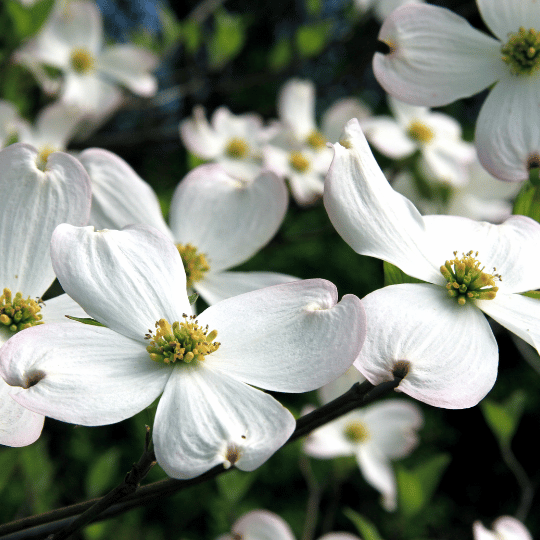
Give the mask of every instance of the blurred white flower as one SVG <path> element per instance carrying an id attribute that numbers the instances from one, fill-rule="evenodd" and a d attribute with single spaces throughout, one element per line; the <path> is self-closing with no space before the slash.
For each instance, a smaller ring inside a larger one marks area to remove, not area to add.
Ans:
<path id="1" fill-rule="evenodd" d="M 477 404 L 491 388 L 497 376 L 498 346 L 484 313 L 539 350 L 540 346 L 540 312 L 538 300 L 524 296 L 520 293 L 540 288 L 540 276 L 536 270 L 540 265 L 540 223 L 523 216 L 513 216 L 498 226 L 454 216 L 421 216 L 411 202 L 391 188 L 372 155 L 357 121 L 348 122 L 341 143 L 334 145 L 335 156 L 325 182 L 324 203 L 331 221 L 342 238 L 358 253 L 383 259 L 424 283 L 407 283 L 385 287 L 366 296 L 364 303 L 369 314 L 367 339 L 355 365 L 372 384 L 394 379 L 394 372 L 405 376 L 397 389 L 434 406 L 449 408 L 465 408 Z"/>
<path id="2" fill-rule="evenodd" d="M 0 100 L 0 151 L 9 142 L 12 137 L 17 137 L 19 117 L 17 109 L 11 102 L 4 100 Z"/>
<path id="3" fill-rule="evenodd" d="M 361 471 L 367 482 L 382 494 L 382 504 L 387 511 L 394 511 L 397 506 L 397 492 L 396 481 L 391 461 L 408 455 L 417 445 L 419 440 L 416 432 L 423 426 L 423 416 L 418 406 L 405 400 L 391 399 L 350 412 L 312 432 L 304 441 L 304 451 L 309 455 L 317 458 L 328 459 L 340 456 L 354 455 Z M 361 382 L 365 378 L 353 367 L 343 376 L 321 388 L 318 392 L 323 404 L 342 394 L 345 386 L 347 391 L 354 382 Z"/>
<path id="4" fill-rule="evenodd" d="M 540 11 L 536 0 L 476 0 L 479 10 L 486 25 L 497 38 L 492 37 L 474 28 L 463 18 L 444 8 L 427 4 L 403 6 L 395 11 L 385 20 L 378 37 L 389 46 L 389 54 L 375 53 L 373 67 L 376 78 L 387 92 L 408 103 L 427 106 L 442 106 L 461 98 L 473 95 L 487 88 L 492 87 L 477 120 L 475 137 L 478 155 L 483 166 L 494 176 L 509 182 L 528 179 L 529 169 L 540 166 L 540 109 L 538 105 L 540 82 Z"/>
<path id="5" fill-rule="evenodd" d="M 185 315 L 190 312 L 184 269 L 176 246 L 158 230 L 142 225 L 115 230 L 94 231 L 92 227 L 75 227 L 65 224 L 56 227 L 51 244 L 53 267 L 64 290 L 104 327 L 77 323 L 49 324 L 27 329 L 11 338 L 1 350 L 1 373 L 14 388 L 13 399 L 30 410 L 67 422 L 89 426 L 110 424 L 129 418 L 150 405 L 161 395 L 154 420 L 153 437 L 156 460 L 168 475 L 177 478 L 193 478 L 218 465 L 252 471 L 263 463 L 291 436 L 296 424 L 293 415 L 276 400 L 253 386 L 279 392 L 305 392 L 319 387 L 349 369 L 364 340 L 365 315 L 360 299 L 348 294 L 338 302 L 336 287 L 326 280 L 306 280 L 269 287 L 225 300 L 208 308 L 197 317 Z"/>
<path id="6" fill-rule="evenodd" d="M 371 8 L 379 22 L 383 22 L 386 17 L 394 10 L 403 5 L 407 4 L 424 2 L 426 0 L 354 0 L 355 7 L 363 14 Z"/>
<path id="7" fill-rule="evenodd" d="M 494 521 L 493 526 L 493 533 L 485 528 L 480 521 L 474 523 L 473 528 L 474 540 L 533 540 L 532 536 L 520 521 L 510 516 L 503 516 Z"/>
<path id="8" fill-rule="evenodd" d="M 287 191 L 283 181 L 270 172 L 264 170 L 252 180 L 240 180 L 231 176 L 218 164 L 201 165 L 190 172 L 179 184 L 174 193 L 169 212 L 170 227 L 165 223 L 157 197 L 150 186 L 139 177 L 127 163 L 113 153 L 100 149 L 89 149 L 80 154 L 79 159 L 88 172 L 93 184 L 93 203 L 90 223 L 99 228 L 120 229 L 126 225 L 143 223 L 155 227 L 176 243 L 185 265 L 188 287 L 199 293 L 209 305 L 229 297 L 260 288 L 298 279 L 288 275 L 272 272 L 231 272 L 227 270 L 245 262 L 270 241 L 279 228 L 284 218 L 288 201 Z"/>
<path id="9" fill-rule="evenodd" d="M 76 0 L 69 2 L 59 2 L 38 34 L 15 53 L 15 60 L 30 68 L 47 91 L 56 92 L 58 83 L 43 70 L 43 65 L 57 68 L 62 71 L 61 92 L 60 100 L 67 104 L 75 105 L 87 112 L 100 116 L 105 116 L 118 107 L 122 100 L 122 93 L 118 85 L 124 86 L 136 94 L 147 97 L 154 95 L 157 89 L 156 78 L 149 73 L 157 66 L 158 58 L 148 51 L 129 44 L 117 44 L 104 47 L 101 15 L 96 3 L 89 1 Z"/>
<path id="10" fill-rule="evenodd" d="M 7 341 L 19 331 L 40 324 L 66 321 L 65 315 L 84 316 L 84 311 L 65 294 L 44 303 L 39 300 L 55 279 L 49 252 L 50 242 L 54 228 L 61 223 L 86 224 L 89 216 L 91 199 L 90 180 L 81 165 L 73 157 L 60 153 L 53 154 L 44 161 L 35 148 L 25 144 L 13 144 L 0 152 L 0 252 L 0 356 Z M 11 446 L 25 446 L 35 441 L 41 434 L 44 416 L 29 411 L 11 399 L 9 386 L 0 377 L 0 444 Z M 34 380 L 30 376 L 25 384 L 33 384 Z"/>

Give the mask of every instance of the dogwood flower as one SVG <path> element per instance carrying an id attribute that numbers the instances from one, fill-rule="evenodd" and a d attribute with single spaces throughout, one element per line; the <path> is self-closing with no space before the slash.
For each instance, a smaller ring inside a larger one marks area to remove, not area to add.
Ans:
<path id="1" fill-rule="evenodd" d="M 276 126 L 264 127 L 262 119 L 258 114 L 250 113 L 235 116 L 225 107 L 219 107 L 212 115 L 211 124 L 207 121 L 204 107 L 198 106 L 193 110 L 193 118 L 186 119 L 181 122 L 179 128 L 182 141 L 189 151 L 204 159 L 219 163 L 230 175 L 242 180 L 253 180 L 261 171 L 261 147 L 275 132 Z"/>
<path id="2" fill-rule="evenodd" d="M 477 122 L 475 138 L 479 158 L 483 166 L 493 175 L 503 180 L 518 181 L 528 178 L 529 170 L 540 165 L 540 109 L 538 105 L 540 74 L 540 10 L 535 0 L 476 0 L 484 22 L 496 37 L 491 37 L 471 27 L 466 20 L 444 8 L 430 5 L 406 5 L 393 12 L 385 21 L 378 37 L 391 48 L 388 54 L 376 53 L 373 60 L 373 68 L 377 79 L 387 92 L 408 103 L 429 106 L 440 106 L 477 93 L 493 85 L 489 95 L 482 108 Z"/>
<path id="3" fill-rule="evenodd" d="M 326 459 L 342 456 L 354 455 L 361 472 L 368 483 L 382 494 L 382 504 L 387 511 L 394 511 L 397 506 L 397 489 L 395 476 L 390 461 L 408 455 L 417 445 L 419 441 L 416 432 L 423 424 L 423 416 L 418 406 L 400 399 L 390 399 L 351 412 L 313 431 L 305 440 L 303 449 L 305 453 L 315 458 Z M 344 385 L 349 387 L 356 382 L 360 382 L 365 379 L 355 368 L 351 368 L 347 373 L 318 390 L 319 397 L 324 404 L 341 395 Z"/>
<path id="4" fill-rule="evenodd" d="M 220 536 L 215 540 L 237 540 L 240 538 L 243 540 L 296 540 L 291 528 L 285 520 L 275 513 L 264 510 L 254 510 L 245 514 L 234 523 L 232 527 L 231 534 L 225 534 Z M 317 540 L 361 540 L 357 537 L 348 533 L 327 533 Z"/>
<path id="5" fill-rule="evenodd" d="M 358 253 L 382 259 L 398 267 L 407 274 L 426 283 L 407 283 L 385 287 L 366 296 L 364 303 L 369 314 L 368 337 L 355 365 L 372 384 L 394 378 L 394 373 L 404 377 L 398 389 L 422 401 L 439 407 L 460 408 L 473 406 L 485 396 L 495 382 L 498 362 L 497 344 L 483 312 L 536 348 L 540 348 L 540 303 L 519 293 L 540 288 L 540 277 L 537 271 L 540 260 L 540 224 L 525 216 L 513 216 L 499 226 L 452 216 L 421 216 L 412 203 L 391 188 L 374 159 L 357 121 L 347 123 L 341 143 L 334 145 L 335 157 L 325 182 L 324 202 L 331 221 L 342 238 Z"/>
<path id="6" fill-rule="evenodd" d="M 130 224 L 144 223 L 155 227 L 175 242 L 184 262 L 187 275 L 187 286 L 201 295 L 208 304 L 248 291 L 297 279 L 293 276 L 272 272 L 231 272 L 227 270 L 248 260 L 272 238 L 283 221 L 288 203 L 287 191 L 283 181 L 267 170 L 251 181 L 235 179 L 217 164 L 202 165 L 190 172 L 177 186 L 170 207 L 170 227 L 165 223 L 157 197 L 150 186 L 139 177 L 127 163 L 113 153 L 99 149 L 88 149 L 78 157 L 89 174 L 93 185 L 93 203 L 90 223 L 100 228 L 119 229 Z"/>
<path id="7" fill-rule="evenodd" d="M 321 386 L 349 368 L 362 346 L 365 315 L 359 298 L 347 294 L 338 304 L 335 286 L 324 280 L 298 281 L 243 294 L 211 306 L 197 317 L 191 316 L 182 261 L 175 245 L 159 231 L 142 225 L 116 230 L 93 231 L 93 227 L 74 227 L 63 223 L 55 230 L 51 244 L 52 263 L 62 287 L 90 316 L 106 327 L 72 323 L 38 326 L 14 336 L 0 352 L 0 372 L 14 389 L 13 398 L 27 409 L 67 422 L 89 426 L 111 424 L 126 419 L 147 407 L 161 395 L 154 420 L 153 439 L 157 461 L 168 475 L 177 478 L 192 478 L 218 465 L 252 471 L 266 460 L 288 439 L 295 427 L 294 417 L 273 398 L 252 386 L 280 392 L 304 392 Z"/>
<path id="8" fill-rule="evenodd" d="M 136 94 L 147 97 L 154 95 L 157 88 L 156 78 L 149 73 L 156 67 L 158 59 L 155 55 L 143 49 L 127 44 L 119 44 L 103 47 L 103 32 L 101 15 L 94 1 L 75 1 L 60 3 L 53 10 L 50 16 L 36 37 L 25 44 L 15 55 L 15 60 L 28 66 L 45 85 L 46 89 L 55 90 L 54 83 L 39 66 L 46 65 L 60 69 L 63 74 L 61 99 L 65 104 L 75 105 L 88 112 L 94 113 L 99 116 L 106 115 L 119 106 L 123 94 L 117 85 L 123 85 Z"/>
<path id="9" fill-rule="evenodd" d="M 278 112 L 283 128 L 263 149 L 264 162 L 266 167 L 279 175 L 288 179 L 292 195 L 299 205 L 309 205 L 321 197 L 323 192 L 324 177 L 332 160 L 332 152 L 326 145 L 328 141 L 337 141 L 346 122 L 353 117 L 362 118 L 368 116 L 369 112 L 357 99 L 347 98 L 339 100 L 327 110 L 322 119 L 322 131 L 317 128 L 315 116 L 315 86 L 311 80 L 290 79 L 281 89 L 278 98 Z"/>
<path id="10" fill-rule="evenodd" d="M 361 123 L 362 130 L 372 145 L 383 154 L 393 159 L 402 159 L 411 155 L 418 150 L 421 156 L 421 166 L 426 169 L 428 175 L 453 185 L 464 185 L 467 180 L 467 165 L 471 163 L 475 156 L 474 146 L 462 140 L 461 127 L 459 123 L 451 117 L 442 113 L 432 112 L 427 107 L 415 107 L 390 97 L 388 102 L 394 118 L 386 116 L 365 118 Z"/>
<path id="11" fill-rule="evenodd" d="M 50 239 L 54 228 L 61 223 L 68 222 L 80 225 L 86 224 L 89 216 L 91 198 L 89 177 L 80 164 L 73 157 L 60 153 L 53 154 L 44 162 L 36 149 L 28 145 L 19 143 L 11 145 L 0 152 L 0 265 L 0 352 L 8 339 L 24 329 L 47 323 L 66 321 L 65 314 L 85 315 L 81 310 L 66 294 L 42 303 L 41 298 L 55 279 L 49 252 Z M 29 411 L 11 399 L 9 386 L 0 377 L 0 444 L 12 446 L 25 446 L 35 441 L 40 435 L 44 420 L 43 416 Z"/>
<path id="12" fill-rule="evenodd" d="M 532 536 L 523 524 L 518 520 L 510 516 L 503 516 L 494 521 L 493 526 L 493 533 L 485 528 L 480 521 L 474 523 L 473 528 L 474 540 L 532 540 Z"/>

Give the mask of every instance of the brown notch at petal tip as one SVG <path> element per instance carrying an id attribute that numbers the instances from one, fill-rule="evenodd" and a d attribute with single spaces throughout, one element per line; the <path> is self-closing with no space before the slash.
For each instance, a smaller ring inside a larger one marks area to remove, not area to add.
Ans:
<path id="1" fill-rule="evenodd" d="M 399 360 L 395 362 L 392 371 L 393 378 L 404 379 L 409 372 L 410 368 L 410 362 L 406 360 Z"/>
<path id="2" fill-rule="evenodd" d="M 535 152 L 536 153 L 532 153 L 528 156 L 527 163 L 527 167 L 528 171 L 529 171 L 534 168 L 540 168 L 540 154 Z"/>
<path id="3" fill-rule="evenodd" d="M 46 376 L 44 372 L 39 370 L 29 373 L 26 377 L 25 383 L 23 387 L 23 388 L 27 389 L 34 386 Z"/>
<path id="4" fill-rule="evenodd" d="M 234 465 L 238 461 L 241 456 L 241 450 L 237 445 L 233 443 L 229 443 L 226 450 L 225 459 L 223 466 L 227 469 Z"/>

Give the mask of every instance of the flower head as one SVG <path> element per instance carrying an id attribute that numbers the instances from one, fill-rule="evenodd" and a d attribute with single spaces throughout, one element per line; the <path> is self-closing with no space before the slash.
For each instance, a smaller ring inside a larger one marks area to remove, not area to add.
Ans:
<path id="1" fill-rule="evenodd" d="M 523 524 L 518 520 L 510 516 L 504 516 L 495 520 L 493 524 L 493 532 L 488 530 L 478 521 L 474 523 L 473 528 L 474 540 L 532 540 L 532 536 Z"/>

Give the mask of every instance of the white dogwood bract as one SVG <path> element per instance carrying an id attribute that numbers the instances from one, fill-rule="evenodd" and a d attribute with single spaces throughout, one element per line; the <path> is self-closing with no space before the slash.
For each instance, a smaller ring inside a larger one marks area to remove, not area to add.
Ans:
<path id="1" fill-rule="evenodd" d="M 540 8 L 535 0 L 476 0 L 479 10 L 487 26 L 496 37 L 491 37 L 475 29 L 463 18 L 444 8 L 430 5 L 407 5 L 393 12 L 384 22 L 378 38 L 390 47 L 389 54 L 375 53 L 373 67 L 377 79 L 387 92 L 408 103 L 427 106 L 440 106 L 477 93 L 493 85 L 477 119 L 475 139 L 479 158 L 484 167 L 493 175 L 507 181 L 526 180 L 530 167 L 538 167 L 540 151 L 540 109 L 538 105 L 540 74 L 540 52 L 535 42 L 540 31 Z M 528 56 L 521 52 L 525 50 L 533 52 Z"/>
<path id="2" fill-rule="evenodd" d="M 158 464 L 173 478 L 193 478 L 219 464 L 253 471 L 286 441 L 296 426 L 293 416 L 273 398 L 252 386 L 280 392 L 303 392 L 320 387 L 348 369 L 358 354 L 364 338 L 365 314 L 359 298 L 348 294 L 338 303 L 336 287 L 324 280 L 306 280 L 269 287 L 222 301 L 201 313 L 196 320 L 188 315 L 190 310 L 182 261 L 175 245 L 159 231 L 147 226 L 132 226 L 121 231 L 107 230 L 94 232 L 93 227 L 78 228 L 65 224 L 55 230 L 51 246 L 54 269 L 63 288 L 90 316 L 107 327 L 71 323 L 39 326 L 17 334 L 3 347 L 0 371 L 10 385 L 19 386 L 12 396 L 17 402 L 35 412 L 68 422 L 90 426 L 114 423 L 137 414 L 161 395 L 154 422 L 153 437 Z M 183 335 L 173 339 L 170 325 Z M 167 336 L 167 345 L 159 346 Z"/>
<path id="3" fill-rule="evenodd" d="M 410 201 L 392 189 L 377 164 L 356 120 L 347 123 L 341 143 L 334 145 L 335 156 L 325 182 L 324 203 L 331 221 L 342 238 L 358 253 L 383 259 L 425 283 L 408 283 L 386 287 L 365 296 L 364 303 L 369 316 L 366 342 L 355 365 L 372 384 L 393 379 L 395 371 L 405 375 L 398 389 L 422 401 L 439 407 L 460 408 L 473 406 L 485 396 L 495 382 L 498 362 L 497 344 L 483 312 L 539 350 L 540 346 L 540 305 L 537 300 L 519 294 L 540 288 L 540 277 L 536 270 L 540 262 L 540 224 L 525 216 L 513 216 L 499 226 L 452 216 L 422 216 Z M 475 275 L 469 289 L 461 271 Z M 451 277 L 450 270 L 459 272 Z"/>
<path id="4" fill-rule="evenodd" d="M 38 151 L 29 145 L 20 143 L 9 146 L 0 152 L 0 257 L 0 356 L 6 342 L 18 331 L 16 327 L 43 323 L 64 322 L 66 314 L 82 316 L 84 312 L 66 294 L 40 304 L 35 301 L 41 298 L 55 279 L 49 252 L 50 241 L 54 228 L 61 223 L 68 222 L 78 225 L 86 224 L 89 216 L 91 196 L 89 178 L 80 164 L 72 157 L 62 153 L 54 153 L 43 163 Z M 0 444 L 12 446 L 24 446 L 33 442 L 39 437 L 43 424 L 43 416 L 25 409 L 10 398 L 11 388 L 0 378 Z M 39 311 L 26 322 L 22 319 L 19 323 L 12 314 L 10 306 L 18 293 L 22 293 L 21 301 L 32 310 L 39 306 Z"/>
<path id="5" fill-rule="evenodd" d="M 533 540 L 532 536 L 522 522 L 511 516 L 502 516 L 495 520 L 491 531 L 485 528 L 480 521 L 474 523 L 473 528 L 474 540 Z"/>
<path id="6" fill-rule="evenodd" d="M 118 85 L 122 85 L 137 94 L 146 97 L 154 95 L 157 89 L 157 80 L 149 73 L 156 67 L 158 59 L 154 54 L 141 48 L 128 44 L 103 45 L 103 31 L 100 11 L 93 1 L 75 1 L 60 3 L 53 9 L 51 15 L 37 35 L 16 52 L 15 59 L 29 67 L 48 88 L 54 89 L 54 86 L 39 65 L 52 66 L 61 70 L 63 74 L 60 98 L 64 103 L 77 106 L 100 117 L 117 108 L 122 99 L 122 93 Z"/>
<path id="7" fill-rule="evenodd" d="M 184 260 L 188 277 L 188 286 L 201 295 L 208 304 L 248 291 L 297 279 L 291 276 L 274 272 L 236 272 L 227 270 L 248 260 L 274 236 L 283 221 L 288 203 L 287 191 L 283 181 L 267 170 L 251 180 L 240 180 L 231 176 L 218 164 L 205 164 L 191 171 L 179 184 L 174 193 L 169 211 L 170 227 L 164 221 L 157 197 L 150 186 L 139 177 L 127 163 L 113 153 L 99 149 L 89 149 L 80 154 L 79 159 L 90 175 L 93 187 L 93 202 L 90 222 L 98 228 L 120 229 L 131 224 L 143 223 L 158 229 L 177 244 Z M 186 252 L 186 245 L 196 248 L 196 253 Z M 198 259 L 201 254 L 205 259 Z"/>

